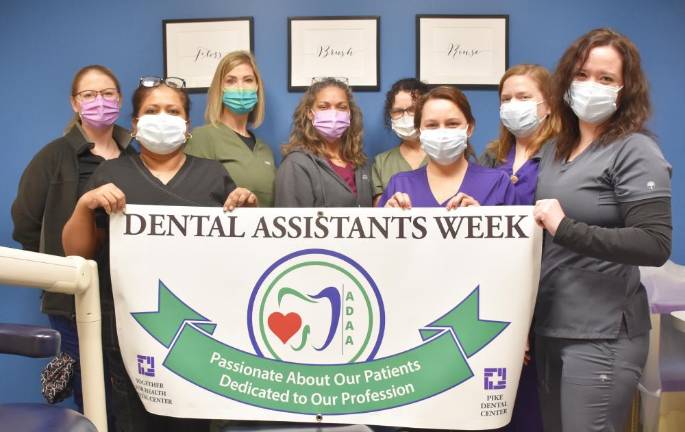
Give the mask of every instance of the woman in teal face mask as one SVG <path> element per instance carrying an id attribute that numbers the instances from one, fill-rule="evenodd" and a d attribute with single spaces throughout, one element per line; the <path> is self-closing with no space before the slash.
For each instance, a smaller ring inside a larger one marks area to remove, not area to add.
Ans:
<path id="1" fill-rule="evenodd" d="M 263 83 L 254 58 L 249 52 L 235 51 L 225 55 L 218 65 L 208 92 L 207 103 L 205 114 L 206 125 L 194 129 L 185 149 L 186 154 L 220 161 L 238 186 L 253 191 L 262 207 L 269 207 L 273 206 L 274 182 L 276 171 L 273 153 L 270 147 L 257 137 L 248 127 L 257 128 L 264 120 L 265 104 Z"/>

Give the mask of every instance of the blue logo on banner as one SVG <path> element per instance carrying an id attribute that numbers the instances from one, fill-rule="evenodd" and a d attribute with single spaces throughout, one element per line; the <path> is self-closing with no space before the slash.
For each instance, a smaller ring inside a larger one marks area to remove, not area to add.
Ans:
<path id="1" fill-rule="evenodd" d="M 145 376 L 151 377 L 155 377 L 155 360 L 153 356 L 137 355 L 138 373 Z"/>
<path id="2" fill-rule="evenodd" d="M 506 368 L 484 368 L 484 390 L 502 390 L 506 388 Z"/>

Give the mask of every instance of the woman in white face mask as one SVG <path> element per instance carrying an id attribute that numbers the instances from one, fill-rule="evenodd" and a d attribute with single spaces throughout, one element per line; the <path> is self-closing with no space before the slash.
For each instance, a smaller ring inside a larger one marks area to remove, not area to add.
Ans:
<path id="1" fill-rule="evenodd" d="M 374 204 L 376 204 L 392 176 L 399 172 L 413 170 L 426 165 L 428 159 L 419 142 L 419 133 L 414 124 L 415 109 L 417 101 L 429 90 L 426 84 L 414 78 L 407 78 L 396 81 L 386 95 L 386 100 L 384 110 L 384 117 L 386 126 L 390 127 L 400 141 L 399 145 L 377 155 L 374 159 L 372 170 L 372 176 L 374 191 Z"/>
<path id="2" fill-rule="evenodd" d="M 558 130 L 559 120 L 551 110 L 552 80 L 549 72 L 542 66 L 530 64 L 521 64 L 508 69 L 500 80 L 499 89 L 501 123 L 499 137 L 488 145 L 485 151 L 479 158 L 481 165 L 502 170 L 509 176 L 515 190 L 518 204 L 530 205 L 534 204 L 539 163 L 543 146 L 552 139 Z M 520 380 L 510 427 L 516 430 L 536 432 L 543 430 L 538 398 L 534 357 L 527 354 Z"/>
<path id="3" fill-rule="evenodd" d="M 515 193 L 507 175 L 503 171 L 482 167 L 475 163 L 469 162 L 468 158 L 473 156 L 473 151 L 467 140 L 474 130 L 475 122 L 468 100 L 461 91 L 453 87 L 441 86 L 432 90 L 422 97 L 416 107 L 415 126 L 420 132 L 419 138 L 423 149 L 429 158 L 428 165 L 413 171 L 401 172 L 393 176 L 379 201 L 378 206 L 409 208 L 414 207 L 444 207 L 451 209 L 461 206 L 514 204 Z"/>
<path id="4" fill-rule="evenodd" d="M 517 193 L 517 203 L 526 205 L 533 204 L 541 148 L 557 133 L 559 122 L 557 117 L 551 110 L 552 79 L 548 71 L 542 65 L 522 64 L 513 67 L 506 71 L 500 81 L 499 87 L 501 123 L 499 137 L 489 144 L 479 161 L 483 166 L 501 169 L 507 173 Z"/>
<path id="5" fill-rule="evenodd" d="M 646 290 L 641 284 L 639 266 L 661 266 L 670 256 L 672 239 L 670 166 L 645 126 L 650 114 L 648 87 L 636 46 L 623 35 L 609 29 L 596 29 L 582 36 L 569 47 L 560 59 L 555 75 L 555 90 L 553 98 L 561 119 L 561 127 L 554 146 L 547 147 L 541 157 L 534 213 L 535 219 L 545 230 L 540 282 L 534 320 L 535 353 L 544 426 L 546 431 L 623 430 L 648 352 L 650 321 Z"/>
<path id="6" fill-rule="evenodd" d="M 76 255 L 97 260 L 100 278 L 103 336 L 103 352 L 112 380 L 112 387 L 108 395 L 112 413 L 116 420 L 118 429 L 131 431 L 170 430 L 208 430 L 208 422 L 156 416 L 145 411 L 126 373 L 118 346 L 109 268 L 108 214 L 123 211 L 126 203 L 139 204 L 198 206 L 223 206 L 227 211 L 239 206 L 256 206 L 256 196 L 246 189 L 236 188 L 234 182 L 219 162 L 183 154 L 183 147 L 188 137 L 188 129 L 190 101 L 184 89 L 184 80 L 176 78 L 143 77 L 133 96 L 133 135 L 140 145 L 140 155 L 134 154 L 102 163 L 93 174 L 71 217 L 65 225 L 62 236 L 64 250 L 67 255 Z"/>

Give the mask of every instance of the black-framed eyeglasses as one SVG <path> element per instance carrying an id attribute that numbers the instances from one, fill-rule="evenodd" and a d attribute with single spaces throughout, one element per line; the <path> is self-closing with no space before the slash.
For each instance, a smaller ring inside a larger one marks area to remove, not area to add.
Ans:
<path id="1" fill-rule="evenodd" d="M 390 117 L 393 119 L 398 119 L 404 116 L 405 114 L 410 116 L 414 116 L 415 114 L 415 106 L 413 105 L 406 108 L 402 108 L 392 109 L 390 111 Z"/>
<path id="2" fill-rule="evenodd" d="M 99 94 L 103 99 L 110 101 L 119 101 L 119 91 L 115 88 L 107 88 L 102 90 L 84 90 L 79 92 L 74 95 L 76 98 L 82 102 L 90 102 L 94 101 Z"/>
<path id="3" fill-rule="evenodd" d="M 169 77 L 163 78 L 156 76 L 144 76 L 140 78 L 139 83 L 140 86 L 149 88 L 156 87 L 162 84 L 172 88 L 186 88 L 186 83 L 184 79 L 177 77 Z"/>

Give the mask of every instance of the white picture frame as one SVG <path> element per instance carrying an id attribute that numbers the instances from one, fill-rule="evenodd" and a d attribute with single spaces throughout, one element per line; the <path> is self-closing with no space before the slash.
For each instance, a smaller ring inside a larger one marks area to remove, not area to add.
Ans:
<path id="1" fill-rule="evenodd" d="M 466 88 L 496 88 L 501 77 L 508 68 L 508 15 L 416 15 L 416 62 L 416 77 L 430 85 L 455 85 Z"/>
<path id="2" fill-rule="evenodd" d="M 194 93 L 207 91 L 219 62 L 223 56 L 232 51 L 241 50 L 254 52 L 254 33 L 253 17 L 236 17 L 234 18 L 178 19 L 163 20 L 163 33 L 164 73 L 165 77 L 173 76 L 182 78 L 186 81 L 187 91 Z"/>
<path id="3" fill-rule="evenodd" d="M 378 91 L 380 87 L 380 16 L 357 16 L 337 17 L 288 17 L 288 91 L 304 91 L 316 80 L 325 77 L 343 78 L 354 91 Z"/>

